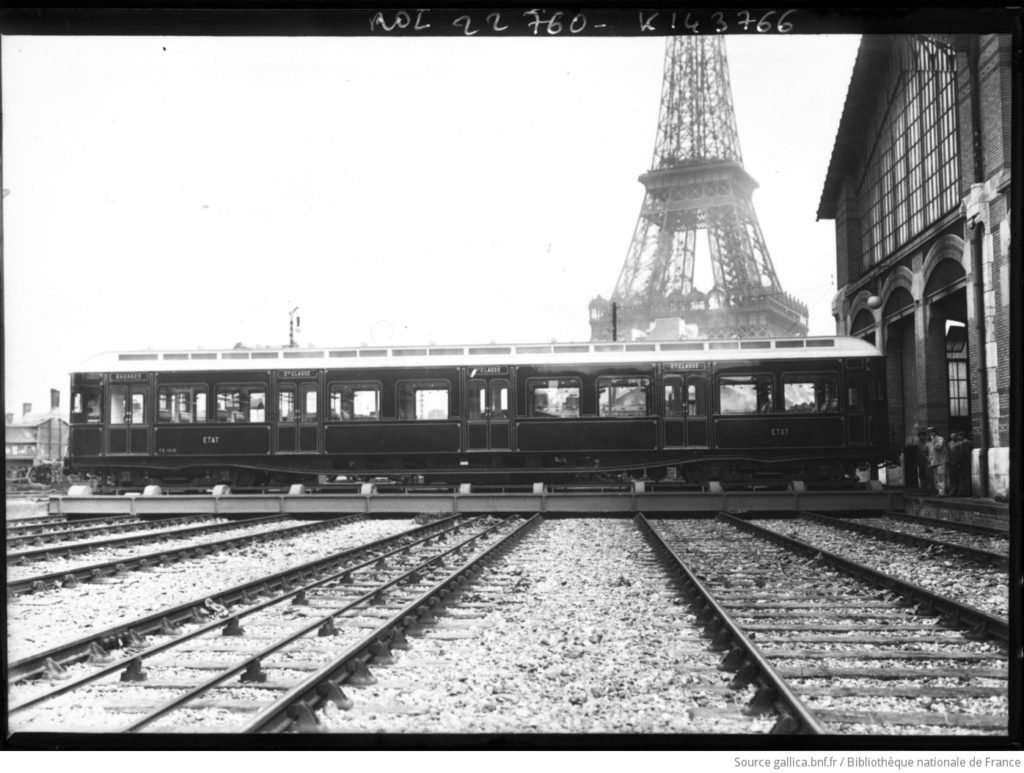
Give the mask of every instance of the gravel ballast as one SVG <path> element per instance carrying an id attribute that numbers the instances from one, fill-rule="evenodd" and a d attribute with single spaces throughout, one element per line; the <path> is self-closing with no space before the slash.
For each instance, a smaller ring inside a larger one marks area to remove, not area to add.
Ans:
<path id="1" fill-rule="evenodd" d="M 8 659 L 13 661 L 96 631 L 100 631 L 267 575 L 413 528 L 412 518 L 349 522 L 309 535 L 299 535 L 282 539 L 273 539 L 201 558 L 185 560 L 145 572 L 131 572 L 122 577 L 110 577 L 102 584 L 81 583 L 76 586 L 28 594 L 8 603 Z M 58 570 L 43 570 L 40 564 L 32 564 L 33 573 Z M 90 561 L 99 560 L 98 551 L 90 555 Z M 8 567 L 8 580 L 12 570 L 20 567 Z"/>
<path id="2" fill-rule="evenodd" d="M 1005 619 L 1008 614 L 1009 579 L 1007 571 L 979 565 L 973 561 L 942 556 L 928 557 L 921 548 L 803 520 L 761 519 L 751 523 L 840 555 L 952 599 Z"/>
<path id="3" fill-rule="evenodd" d="M 631 518 L 545 519 L 516 546 L 450 599 L 421 637 L 409 635 L 410 650 L 394 652 L 394 665 L 369 664 L 378 683 L 367 686 L 342 685 L 355 705 L 347 711 L 328 704 L 317 713 L 323 730 L 333 733 L 500 733 L 607 733 L 758 734 L 770 731 L 776 717 L 748 718 L 741 713 L 757 688 L 729 689 L 733 674 L 717 669 L 724 653 L 712 651 L 699 623 L 679 597 L 674 584 Z M 8 602 L 8 662 L 261 577 L 415 527 L 413 518 L 340 522 L 336 528 L 252 545 L 77 586 L 26 594 Z M 785 606 L 793 583 L 765 588 L 755 562 L 706 554 L 700 540 L 724 525 L 708 521 L 673 521 L 663 530 L 684 538 L 693 559 L 704 555 L 706 576 L 739 572 L 714 590 L 729 600 L 756 586 L 764 597 L 757 614 L 739 620 L 761 626 L 758 642 L 796 653 L 793 657 L 775 656 L 774 665 L 807 672 L 792 678 L 794 685 L 820 691 L 806 701 L 813 710 L 850 711 L 851 719 L 831 726 L 844 734 L 879 734 L 878 725 L 858 725 L 858 713 L 906 711 L 907 699 L 827 695 L 828 690 L 863 690 L 865 679 L 815 675 L 822 668 L 845 663 L 830 656 L 865 648 L 860 631 L 849 631 L 849 641 L 813 642 L 818 633 L 786 629 Z M 984 599 L 1006 592 L 1006 572 L 997 573 L 994 589 L 975 565 L 804 521 L 763 519 L 760 524 L 987 610 Z M 135 700 L 156 701 L 162 686 L 124 685 L 113 675 L 106 686 L 128 690 L 99 715 L 87 716 L 70 694 L 28 711 L 20 720 L 50 732 L 114 732 L 126 726 Z M 939 629 L 911 633 L 901 626 L 933 622 L 907 611 L 907 620 L 878 616 L 884 630 L 870 633 L 883 651 L 957 653 L 958 631 Z M 880 604 L 877 591 L 850 591 L 846 577 L 815 564 L 820 591 L 835 587 L 831 606 L 821 603 L 821 621 L 872 622 Z M 964 699 L 954 694 L 961 680 L 938 675 L 933 680 L 884 678 L 886 686 L 948 686 L 949 697 L 920 697 L 920 712 L 982 715 L 1006 713 L 1005 695 Z M 9 685 L 8 701 L 14 703 L 60 681 Z M 869 666 L 899 674 L 914 659 L 874 657 Z M 942 727 L 902 725 L 888 732 L 910 735 L 950 732 Z M 980 659 L 1000 649 L 995 643 L 975 642 L 969 647 Z M 63 559 L 56 569 L 33 562 L 30 575 L 72 566 Z M 69 666 L 65 679 L 88 673 L 88 663 Z M 812 647 L 825 656 L 809 660 L 798 653 Z M 815 624 L 817 611 L 810 603 L 803 624 Z M 983 684 L 1005 690 L 1006 679 L 994 678 Z M 110 559 L 98 551 L 75 562 Z M 962 661 L 934 660 L 952 671 Z M 246 632 L 255 637 L 262 629 L 250 622 Z M 23 568 L 8 566 L 8 579 Z M 195 732 L 218 732 L 212 724 Z M 33 504 L 44 515 L 46 503 Z"/>
<path id="4" fill-rule="evenodd" d="M 1009 552 L 1011 541 L 1006 537 L 975 533 L 949 526 L 888 517 L 856 518 L 853 523 L 887 529 L 905 534 L 946 542 L 971 548 L 1005 554 Z"/>
<path id="5" fill-rule="evenodd" d="M 457 597 L 423 637 L 410 638 L 411 650 L 395 652 L 395 665 L 370 668 L 379 681 L 374 686 L 344 687 L 356 705 L 348 711 L 329 706 L 320 713 L 324 728 L 330 732 L 441 733 L 766 733 L 774 719 L 745 719 L 740 712 L 754 690 L 729 691 L 730 674 L 717 670 L 722 654 L 710 651 L 693 616 L 679 603 L 669 579 L 630 520 L 547 520 Z"/>

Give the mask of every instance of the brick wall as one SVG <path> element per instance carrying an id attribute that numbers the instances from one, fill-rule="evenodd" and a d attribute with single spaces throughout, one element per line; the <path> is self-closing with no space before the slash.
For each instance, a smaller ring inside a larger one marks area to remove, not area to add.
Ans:
<path id="1" fill-rule="evenodd" d="M 1010 116 L 1011 112 L 1010 53 L 1011 37 L 1003 35 L 982 35 L 979 44 L 979 81 L 983 150 L 985 157 L 985 176 L 989 177 L 1010 165 Z"/>

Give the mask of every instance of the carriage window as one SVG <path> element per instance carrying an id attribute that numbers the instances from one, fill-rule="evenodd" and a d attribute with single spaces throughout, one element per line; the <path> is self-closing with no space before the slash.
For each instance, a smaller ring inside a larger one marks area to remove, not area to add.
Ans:
<path id="1" fill-rule="evenodd" d="M 261 423 L 266 421 L 266 393 L 264 387 L 250 386 L 222 386 L 217 388 L 216 394 L 217 412 L 217 420 L 235 423 Z"/>
<path id="2" fill-rule="evenodd" d="M 647 378 L 599 378 L 597 382 L 598 392 L 598 411 L 600 416 L 642 416 L 647 415 L 648 409 L 651 380 Z"/>
<path id="3" fill-rule="evenodd" d="M 176 386 L 174 387 L 161 387 L 158 392 L 157 401 L 158 421 L 162 423 L 193 423 L 206 421 L 206 403 L 207 395 L 205 387 Z"/>
<path id="4" fill-rule="evenodd" d="M 487 395 L 485 382 L 480 380 L 474 380 L 469 382 L 467 389 L 468 420 L 480 420 L 486 417 L 487 413 Z"/>
<path id="5" fill-rule="evenodd" d="M 126 424 L 126 414 L 127 390 L 122 387 L 112 387 L 110 391 L 110 408 L 109 415 L 111 424 Z"/>
<path id="6" fill-rule="evenodd" d="M 131 423 L 136 424 L 140 424 L 145 423 L 145 394 L 141 392 L 132 392 L 131 397 Z"/>
<path id="7" fill-rule="evenodd" d="M 410 381 L 398 383 L 398 418 L 405 420 L 440 420 L 449 418 L 449 386 L 447 381 L 428 381 L 414 382 Z"/>
<path id="8" fill-rule="evenodd" d="M 293 422 L 295 419 L 295 393 L 294 388 L 279 388 L 279 408 L 278 419 L 280 423 Z"/>
<path id="9" fill-rule="evenodd" d="M 509 389 L 508 384 L 504 379 L 490 382 L 490 408 L 492 418 L 508 418 L 508 407 Z"/>
<path id="10" fill-rule="evenodd" d="M 493 379 L 489 383 L 482 380 L 471 380 L 467 386 L 467 400 L 468 416 L 469 420 L 500 419 L 508 418 L 508 407 L 509 389 L 508 382 L 503 379 Z"/>
<path id="11" fill-rule="evenodd" d="M 837 377 L 833 374 L 791 374 L 783 376 L 784 411 L 796 413 L 838 413 L 838 394 Z"/>
<path id="12" fill-rule="evenodd" d="M 295 386 L 290 385 L 280 386 L 278 390 L 279 402 L 278 421 L 283 424 L 297 421 L 308 422 L 315 421 L 317 417 L 317 394 L 315 385 L 301 385 L 300 390 L 301 400 L 297 410 Z"/>
<path id="13" fill-rule="evenodd" d="M 705 382 L 704 377 L 689 377 L 684 391 L 682 377 L 665 377 L 665 418 L 680 418 L 684 416 L 701 416 L 704 412 L 704 394 Z"/>
<path id="14" fill-rule="evenodd" d="M 110 423 L 119 425 L 126 424 L 145 424 L 145 393 L 140 391 L 133 391 L 129 393 L 128 389 L 124 387 L 112 387 L 110 393 Z"/>
<path id="15" fill-rule="evenodd" d="M 261 391 L 259 392 L 251 392 L 249 396 L 250 400 L 249 409 L 249 421 L 254 423 L 259 422 L 263 422 L 266 420 L 265 411 L 265 393 Z"/>
<path id="16" fill-rule="evenodd" d="M 692 416 L 703 415 L 704 395 L 705 380 L 702 378 L 695 383 L 691 380 L 687 387 L 687 415 Z"/>
<path id="17" fill-rule="evenodd" d="M 317 419 L 317 395 L 316 386 L 312 385 L 305 385 L 301 387 L 302 398 L 300 422 L 315 422 Z"/>
<path id="18" fill-rule="evenodd" d="M 773 410 L 773 388 L 772 377 L 768 375 L 752 375 L 750 376 L 723 376 L 719 378 L 720 401 L 720 408 L 722 413 L 737 413 L 741 414 L 766 413 Z"/>
<path id="19" fill-rule="evenodd" d="M 86 388 L 74 391 L 72 398 L 71 419 L 74 423 L 82 422 L 97 423 L 101 421 L 101 389 L 97 388 Z"/>
<path id="20" fill-rule="evenodd" d="M 544 417 L 567 418 L 578 417 L 580 413 L 580 387 L 577 379 L 552 379 L 550 380 L 538 380 L 529 382 L 528 387 L 531 396 L 530 403 L 530 416 Z"/>
<path id="21" fill-rule="evenodd" d="M 682 379 L 678 378 L 666 377 L 664 386 L 665 392 L 664 397 L 666 418 L 681 418 L 684 414 L 683 410 L 682 391 Z"/>
<path id="22" fill-rule="evenodd" d="M 375 420 L 379 418 L 380 392 L 379 384 L 371 383 L 331 384 L 329 398 L 330 420 L 334 421 L 365 420 Z"/>

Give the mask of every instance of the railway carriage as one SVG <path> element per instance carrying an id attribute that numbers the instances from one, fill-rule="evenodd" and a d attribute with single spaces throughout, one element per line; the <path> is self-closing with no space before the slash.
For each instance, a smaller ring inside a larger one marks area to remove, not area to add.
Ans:
<path id="1" fill-rule="evenodd" d="M 884 360 L 877 348 L 855 338 L 815 337 L 787 339 L 319 349 L 277 349 L 103 353 L 92 358 L 71 376 L 72 404 L 68 470 L 114 488 L 159 483 L 168 486 L 261 486 L 337 479 L 467 482 L 551 481 L 644 476 L 658 481 L 666 476 L 698 485 L 785 485 L 793 481 L 825 486 L 851 480 L 856 467 L 883 460 L 888 442 Z"/>

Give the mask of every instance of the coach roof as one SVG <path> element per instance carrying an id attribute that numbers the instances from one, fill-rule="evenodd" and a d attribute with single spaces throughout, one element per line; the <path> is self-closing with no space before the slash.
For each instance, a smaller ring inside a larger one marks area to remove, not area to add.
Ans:
<path id="1" fill-rule="evenodd" d="M 354 347 L 350 348 L 287 348 L 108 352 L 95 355 L 81 364 L 75 372 L 142 371 L 146 372 L 332 369 L 394 367 L 571 364 L 670 362 L 693 360 L 708 361 L 746 360 L 759 358 L 814 359 L 825 357 L 882 357 L 876 347 L 860 339 L 844 337 L 792 338 L 735 340 L 698 340 L 435 346 Z"/>

